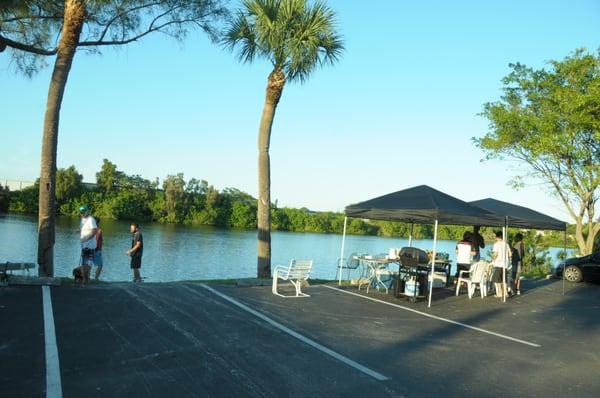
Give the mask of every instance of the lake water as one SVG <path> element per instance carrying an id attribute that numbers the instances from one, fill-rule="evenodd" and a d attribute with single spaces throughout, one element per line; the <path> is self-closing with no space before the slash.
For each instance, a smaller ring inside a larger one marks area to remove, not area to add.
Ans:
<path id="1" fill-rule="evenodd" d="M 200 226 L 189 226 L 149 223 L 140 226 L 144 237 L 144 251 L 141 272 L 148 282 L 256 277 L 257 238 L 256 231 L 243 231 Z M 272 265 L 288 264 L 291 259 L 312 259 L 314 263 L 311 278 L 332 279 L 336 276 L 336 262 L 340 255 L 342 236 L 337 234 L 298 233 L 274 231 L 272 235 Z M 11 214 L 0 214 L 0 262 L 12 261 L 37 262 L 37 217 Z M 132 278 L 128 257 L 125 253 L 131 242 L 128 222 L 121 221 L 103 220 L 101 226 L 104 232 L 104 245 L 103 252 L 104 266 L 101 279 L 108 281 L 126 281 Z M 79 237 L 76 231 L 79 225 L 79 219 L 61 217 L 57 220 L 55 252 L 55 276 L 71 276 L 71 271 L 79 262 Z M 388 252 L 390 247 L 402 247 L 408 244 L 406 239 L 365 236 L 347 236 L 345 254 L 355 252 L 375 254 Z M 449 253 L 454 264 L 456 241 L 438 241 L 437 250 Z M 413 246 L 428 250 L 432 250 L 433 240 L 413 240 Z M 554 258 L 561 249 L 551 248 L 550 253 Z M 492 247 L 489 243 L 484 250 Z"/>

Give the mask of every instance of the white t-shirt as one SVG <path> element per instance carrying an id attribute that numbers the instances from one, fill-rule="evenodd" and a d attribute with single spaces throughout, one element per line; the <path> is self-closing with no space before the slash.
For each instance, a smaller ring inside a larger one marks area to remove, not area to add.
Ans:
<path id="1" fill-rule="evenodd" d="M 81 219 L 80 230 L 80 239 L 82 239 L 86 236 L 90 235 L 94 229 L 98 229 L 97 228 L 96 222 L 93 216 L 88 216 Z M 86 241 L 81 243 L 82 245 L 82 249 L 96 249 L 96 242 L 95 235 L 90 239 Z"/>
<path id="2" fill-rule="evenodd" d="M 494 267 L 507 268 L 510 263 L 510 258 L 511 252 L 509 247 L 507 243 L 500 240 L 495 242 L 493 248 L 493 252 L 495 255 L 495 259 L 493 262 Z"/>
<path id="3" fill-rule="evenodd" d="M 457 258 L 456 260 L 457 264 L 470 264 L 472 261 L 471 251 L 471 247 L 470 243 L 467 243 L 459 242 L 456 247 L 457 253 Z"/>

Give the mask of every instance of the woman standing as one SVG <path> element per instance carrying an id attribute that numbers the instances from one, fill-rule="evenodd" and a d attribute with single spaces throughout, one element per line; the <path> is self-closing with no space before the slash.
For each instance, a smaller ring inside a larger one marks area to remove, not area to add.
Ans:
<path id="1" fill-rule="evenodd" d="M 454 283 L 456 284 L 460 275 L 460 271 L 469 271 L 472 263 L 475 252 L 472 250 L 471 241 L 472 235 L 470 231 L 465 231 L 463 235 L 463 239 L 457 243 L 456 248 L 456 261 L 457 265 Z"/>

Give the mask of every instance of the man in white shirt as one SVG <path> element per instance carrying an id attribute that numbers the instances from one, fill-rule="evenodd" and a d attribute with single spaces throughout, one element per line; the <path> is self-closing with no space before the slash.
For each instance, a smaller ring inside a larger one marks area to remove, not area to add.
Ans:
<path id="1" fill-rule="evenodd" d="M 81 219 L 80 226 L 80 241 L 82 250 L 81 251 L 81 264 L 83 275 L 83 283 L 88 282 L 91 268 L 94 264 L 94 260 L 96 245 L 96 239 L 97 225 L 95 219 L 90 214 L 89 209 L 86 205 L 82 205 L 79 210 Z"/>
<path id="2" fill-rule="evenodd" d="M 501 231 L 497 231 L 496 234 L 496 241 L 493 247 L 493 258 L 492 262 L 494 267 L 494 272 L 492 280 L 495 284 L 496 297 L 503 297 L 502 293 L 507 294 L 507 286 L 504 280 L 506 271 L 511 263 L 511 251 L 509 245 L 503 241 L 503 235 Z"/>

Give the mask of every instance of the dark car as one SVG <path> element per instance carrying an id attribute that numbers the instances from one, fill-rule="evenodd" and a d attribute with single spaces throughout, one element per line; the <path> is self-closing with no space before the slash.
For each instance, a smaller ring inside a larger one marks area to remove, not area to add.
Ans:
<path id="1" fill-rule="evenodd" d="M 560 263 L 554 268 L 553 272 L 555 276 L 560 278 L 563 274 L 563 270 L 566 266 L 565 275 L 565 280 L 576 283 L 580 282 L 583 280 L 600 279 L 600 251 L 586 256 L 570 258 Z"/>

